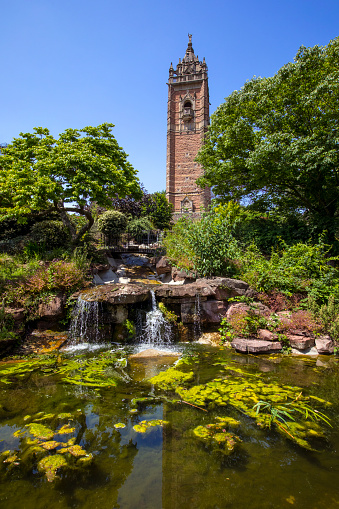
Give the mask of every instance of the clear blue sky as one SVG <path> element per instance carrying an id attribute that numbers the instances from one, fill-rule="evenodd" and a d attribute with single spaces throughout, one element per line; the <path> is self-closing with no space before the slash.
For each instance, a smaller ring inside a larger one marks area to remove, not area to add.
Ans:
<path id="1" fill-rule="evenodd" d="M 172 0 L 167 2 L 159 0 L 82 0 L 0 0 L 0 43 L 1 47 L 0 112 L 0 142 L 9 142 L 21 132 L 31 132 L 34 126 L 48 127 L 55 137 L 67 127 L 77 128 L 108 122 L 115 123 L 114 133 L 118 142 L 129 155 L 129 160 L 139 172 L 139 178 L 150 192 L 165 189 L 167 90 L 168 70 L 172 60 L 174 67 L 184 55 L 188 40 L 187 33 L 193 33 L 193 48 L 201 60 L 205 56 L 209 71 L 211 114 L 233 89 L 238 89 L 253 76 L 271 76 L 284 64 L 293 59 L 300 45 L 310 46 L 325 45 L 339 34 L 339 0 L 245 0 L 241 2 L 225 0 Z"/>

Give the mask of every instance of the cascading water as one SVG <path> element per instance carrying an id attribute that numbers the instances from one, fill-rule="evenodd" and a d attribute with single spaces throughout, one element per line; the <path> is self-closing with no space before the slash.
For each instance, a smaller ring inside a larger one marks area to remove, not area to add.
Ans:
<path id="1" fill-rule="evenodd" d="M 70 334 L 71 344 L 86 342 L 98 343 L 100 341 L 101 337 L 99 326 L 99 303 L 96 301 L 88 301 L 84 300 L 79 297 L 73 310 L 70 328 Z"/>
<path id="2" fill-rule="evenodd" d="M 159 346 L 160 345 L 167 344 L 171 343 L 172 333 L 171 329 L 171 325 L 168 323 L 163 314 L 157 307 L 154 291 L 151 291 L 152 301 L 152 310 L 146 313 L 146 323 L 143 329 L 142 337 L 142 341 L 144 344 L 155 345 Z"/>
<path id="3" fill-rule="evenodd" d="M 201 327 L 201 307 L 200 294 L 197 293 L 196 296 L 195 301 L 194 322 L 193 326 L 194 332 L 194 340 L 198 340 L 200 337 L 202 332 Z"/>

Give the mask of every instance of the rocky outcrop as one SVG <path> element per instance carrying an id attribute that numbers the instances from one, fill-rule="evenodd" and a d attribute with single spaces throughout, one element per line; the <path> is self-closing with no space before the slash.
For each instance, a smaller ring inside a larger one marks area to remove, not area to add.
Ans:
<path id="1" fill-rule="evenodd" d="M 325 355 L 334 353 L 334 343 L 332 339 L 331 339 L 329 335 L 324 335 L 315 339 L 315 345 L 317 350 L 319 354 L 325 354 Z"/>
<path id="2" fill-rule="evenodd" d="M 237 351 L 243 353 L 251 353 L 255 354 L 260 353 L 264 353 L 279 352 L 282 350 L 282 346 L 280 342 L 274 342 L 255 339 L 237 338 L 232 341 L 231 346 Z"/>

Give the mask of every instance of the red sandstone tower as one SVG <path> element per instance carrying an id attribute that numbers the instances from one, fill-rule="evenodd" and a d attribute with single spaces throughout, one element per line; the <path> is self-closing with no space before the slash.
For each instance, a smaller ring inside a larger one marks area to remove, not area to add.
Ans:
<path id="1" fill-rule="evenodd" d="M 201 166 L 195 162 L 195 158 L 204 140 L 204 135 L 209 124 L 209 97 L 207 67 L 205 59 L 201 62 L 195 54 L 192 45 L 192 35 L 189 34 L 189 43 L 183 60 L 180 59 L 175 71 L 172 62 L 169 70 L 168 93 L 167 142 L 167 162 L 166 195 L 169 201 L 174 207 L 176 217 L 183 213 L 188 212 L 199 215 L 201 209 L 209 205 L 211 198 L 210 188 L 202 189 L 197 186 L 196 180 L 203 172 Z"/>

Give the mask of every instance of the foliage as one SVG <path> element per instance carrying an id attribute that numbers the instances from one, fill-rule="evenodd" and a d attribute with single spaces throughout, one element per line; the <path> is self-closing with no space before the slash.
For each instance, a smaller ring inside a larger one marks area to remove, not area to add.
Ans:
<path id="1" fill-rule="evenodd" d="M 222 335 L 225 339 L 227 338 L 232 339 L 238 336 L 244 337 L 248 337 L 253 336 L 257 334 L 258 329 L 267 328 L 268 322 L 266 318 L 257 313 L 256 313 L 255 309 L 245 309 L 239 308 L 230 316 L 226 326 L 224 321 L 222 325 Z"/>
<path id="2" fill-rule="evenodd" d="M 271 253 L 272 248 L 278 248 L 282 239 L 287 245 L 295 244 L 299 242 L 307 242 L 314 232 L 312 230 L 302 214 L 295 212 L 292 214 L 278 214 L 276 210 L 269 213 L 252 210 L 249 206 L 241 208 L 235 228 L 234 235 L 241 245 L 246 246 L 255 243 L 259 250 L 263 253 L 267 255 Z"/>
<path id="3" fill-rule="evenodd" d="M 142 217 L 140 218 L 133 219 L 128 223 L 127 228 L 127 232 L 134 237 L 136 237 L 140 236 L 145 232 L 147 232 L 153 229 L 153 225 L 147 217 Z"/>
<path id="4" fill-rule="evenodd" d="M 156 229 L 164 230 L 165 229 L 170 229 L 173 212 L 173 205 L 169 203 L 166 197 L 165 191 L 152 193 L 151 196 L 151 202 L 148 210 L 142 212 L 144 213 L 154 225 Z"/>
<path id="5" fill-rule="evenodd" d="M 126 216 L 122 213 L 118 211 L 114 210 L 109 210 L 100 215 L 98 219 L 98 226 L 99 230 L 105 235 L 115 237 L 113 236 L 118 236 L 126 230 L 127 225 L 128 221 Z"/>
<path id="6" fill-rule="evenodd" d="M 306 304 L 313 314 L 322 323 L 324 331 L 330 335 L 335 341 L 339 341 L 339 302 L 335 300 L 334 295 L 331 295 L 328 300 L 328 302 L 323 304 L 319 306 L 313 297 L 309 297 Z"/>
<path id="7" fill-rule="evenodd" d="M 32 240 L 36 242 L 39 245 L 44 244 L 46 249 L 49 249 L 54 247 L 65 246 L 68 244 L 70 239 L 68 231 L 64 224 L 60 221 L 45 220 L 34 224 L 30 232 Z"/>
<path id="8" fill-rule="evenodd" d="M 15 217 L 24 222 L 27 214 L 51 211 L 57 213 L 69 231 L 74 247 L 95 222 L 89 205 L 94 201 L 99 205 L 109 207 L 113 196 L 129 195 L 137 199 L 141 196 L 140 186 L 136 176 L 136 172 L 128 162 L 126 154 L 118 144 L 111 132 L 113 125 L 106 123 L 96 127 L 86 127 L 80 130 L 68 129 L 56 139 L 52 137 L 47 129 L 35 128 L 33 134 L 23 133 L 3 150 L 4 154 L 1 159 L 0 192 L 0 215 L 3 219 Z M 67 212 L 78 214 L 86 218 L 86 222 L 79 232 Z"/>
<path id="9" fill-rule="evenodd" d="M 35 298 L 54 291 L 72 292 L 85 286 L 86 284 L 86 275 L 72 262 L 55 261 L 43 265 L 38 268 L 35 273 L 22 280 L 15 284 L 7 285 L 4 297 L 7 303 L 13 303 L 21 305 L 27 304 L 31 298 Z"/>
<path id="10" fill-rule="evenodd" d="M 204 213 L 200 220 L 194 222 L 186 216 L 179 220 L 165 238 L 164 242 L 167 252 L 167 256 L 173 264 L 177 266 L 181 269 L 190 270 L 196 270 L 200 276 L 221 275 L 227 275 L 231 276 L 237 273 L 236 261 L 240 254 L 237 243 L 234 238 L 233 229 L 234 224 L 223 207 L 212 208 L 209 212 Z"/>
<path id="11" fill-rule="evenodd" d="M 213 191 L 223 201 L 244 199 L 253 203 L 259 209 L 268 211 L 275 207 L 282 211 L 302 211 L 318 231 L 327 230 L 330 243 L 334 241 L 339 215 L 338 142 L 339 56 L 339 38 L 335 38 L 326 47 L 300 48 L 293 63 L 286 64 L 271 78 L 255 78 L 245 83 L 241 90 L 232 93 L 212 116 L 205 143 L 198 155 L 197 160 L 204 167 L 204 175 L 197 181 L 201 187 L 213 186 Z"/>
<path id="12" fill-rule="evenodd" d="M 164 191 L 150 194 L 141 185 L 142 195 L 140 199 L 136 199 L 128 195 L 122 198 L 114 198 L 112 201 L 112 207 L 127 215 L 131 220 L 135 219 L 146 218 L 153 224 L 156 229 L 164 230 L 170 227 L 173 211 L 173 206 L 168 202 Z"/>
<path id="13" fill-rule="evenodd" d="M 283 241 L 280 248 L 272 251 L 271 257 L 268 259 L 263 256 L 255 245 L 250 246 L 245 252 L 242 257 L 241 277 L 255 289 L 259 292 L 272 292 L 276 290 L 290 296 L 294 293 L 302 293 L 312 295 L 318 302 L 325 302 L 332 293 L 339 299 L 339 270 L 332 266 L 329 262 L 338 260 L 338 258 L 328 258 L 329 246 L 324 243 L 321 237 L 316 245 L 299 243 L 288 247 Z"/>

